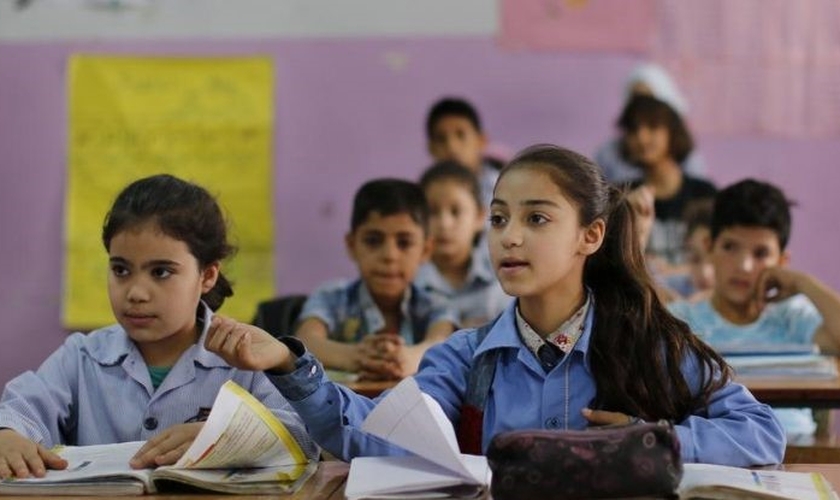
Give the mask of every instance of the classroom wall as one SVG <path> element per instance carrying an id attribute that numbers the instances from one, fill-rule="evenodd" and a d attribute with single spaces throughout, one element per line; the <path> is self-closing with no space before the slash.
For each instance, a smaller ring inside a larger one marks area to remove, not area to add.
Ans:
<path id="1" fill-rule="evenodd" d="M 64 73 L 68 55 L 78 52 L 101 52 L 146 55 L 205 55 L 268 54 L 274 59 L 276 71 L 275 143 L 274 147 L 275 279 L 278 293 L 306 292 L 325 279 L 354 275 L 342 245 L 353 189 L 369 177 L 387 175 L 415 178 L 428 163 L 423 136 L 423 120 L 428 103 L 445 94 L 465 95 L 475 102 L 484 116 L 487 130 L 496 144 L 512 151 L 534 142 L 555 142 L 589 153 L 608 135 L 621 103 L 620 86 L 638 57 L 618 54 L 509 52 L 498 48 L 490 25 L 462 35 L 446 30 L 423 34 L 416 25 L 406 34 L 376 32 L 375 36 L 352 33 L 265 34 L 262 38 L 157 39 L 99 34 L 82 40 L 74 33 L 40 39 L 31 29 L 12 31 L 6 21 L 0 21 L 0 272 L 4 286 L 0 287 L 0 383 L 41 362 L 67 335 L 60 324 L 63 198 L 64 194 L 66 118 Z M 725 183 L 752 175 L 783 185 L 800 206 L 794 211 L 793 264 L 823 277 L 830 285 L 840 288 L 840 272 L 831 256 L 840 245 L 840 233 L 830 230 L 834 195 L 840 183 L 840 173 L 829 166 L 840 154 L 840 141 L 786 140 L 748 137 L 722 138 L 702 136 L 697 139 L 715 181 Z M 473 8 L 487 8 L 492 2 L 473 0 Z M 383 5 L 372 1 L 365 3 L 372 8 Z M 488 14 L 483 22 L 495 22 Z"/>

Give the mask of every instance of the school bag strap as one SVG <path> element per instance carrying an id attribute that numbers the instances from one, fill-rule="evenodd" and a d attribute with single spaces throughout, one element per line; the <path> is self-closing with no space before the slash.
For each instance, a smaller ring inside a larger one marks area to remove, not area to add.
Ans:
<path id="1" fill-rule="evenodd" d="M 485 404 L 493 381 L 500 349 L 493 349 L 483 352 L 474 358 L 467 376 L 467 384 L 465 398 L 460 410 L 460 417 L 456 434 L 461 452 L 467 454 L 482 455 L 482 434 Z M 476 334 L 476 349 L 479 347 L 497 321 L 498 317 L 492 321 L 479 327 Z"/>

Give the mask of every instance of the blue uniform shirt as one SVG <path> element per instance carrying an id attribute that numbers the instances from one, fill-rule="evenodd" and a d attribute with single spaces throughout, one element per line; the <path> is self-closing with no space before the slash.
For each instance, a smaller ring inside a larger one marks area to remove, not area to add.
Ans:
<path id="1" fill-rule="evenodd" d="M 482 449 L 486 450 L 492 437 L 502 431 L 532 428 L 561 429 L 584 429 L 588 425 L 580 411 L 589 405 L 595 396 L 595 383 L 589 362 L 588 351 L 595 308 L 588 311 L 583 333 L 569 354 L 551 372 L 545 372 L 534 355 L 522 342 L 515 326 L 515 303 L 511 303 L 480 345 L 476 347 L 476 329 L 458 331 L 446 341 L 428 350 L 415 377 L 420 389 L 435 399 L 453 424 L 458 421 L 466 389 L 467 375 L 474 357 L 481 352 L 492 349 L 502 349 L 484 414 Z M 731 382 L 711 395 L 708 407 L 676 424 L 676 428 L 681 444 L 682 457 L 687 462 L 719 463 L 738 466 L 780 463 L 786 446 L 784 433 L 769 407 L 760 403 L 741 385 Z M 301 414 L 315 440 L 331 452 L 346 459 L 362 455 L 402 454 L 404 451 L 360 431 L 361 423 L 376 403 L 328 380 L 321 366 L 309 352 L 296 359 L 296 371 L 283 375 L 270 375 L 271 380 Z M 700 385 L 699 370 L 695 360 L 689 359 L 684 363 L 683 371 L 691 388 L 697 391 Z"/>
<path id="2" fill-rule="evenodd" d="M 435 265 L 430 262 L 423 265 L 419 270 L 414 282 L 417 287 L 427 293 L 437 302 L 443 304 L 449 304 L 458 313 L 460 325 L 478 325 L 488 322 L 500 314 L 511 301 L 512 297 L 504 293 L 493 271 L 487 251 L 481 248 L 476 248 L 472 253 L 470 265 L 464 284 L 456 290 L 441 274 Z"/>
<path id="3" fill-rule="evenodd" d="M 299 317 L 299 322 L 309 318 L 316 318 L 325 323 L 330 339 L 342 342 L 357 342 L 367 335 L 378 332 L 385 327 L 385 319 L 362 280 L 349 281 L 337 281 L 325 284 L 314 291 L 306 301 Z M 435 302 L 423 291 L 412 285 L 405 295 L 401 305 L 403 318 L 399 333 L 409 346 L 423 341 L 428 330 L 432 325 L 440 321 L 447 321 L 454 325 L 458 324 L 455 312 Z"/>
<path id="4" fill-rule="evenodd" d="M 204 330 L 199 341 L 183 353 L 157 390 L 153 389 L 148 368 L 136 346 L 119 325 L 112 325 L 86 334 L 74 333 L 35 371 L 25 372 L 7 383 L 0 402 L 0 428 L 9 428 L 49 448 L 57 444 L 76 445 L 106 444 L 149 439 L 172 425 L 193 421 L 212 406 L 219 389 L 227 380 L 232 380 L 253 394 L 283 422 L 300 444 L 308 458 L 318 458 L 319 450 L 309 436 L 300 417 L 263 374 L 235 369 L 202 347 L 212 314 L 211 310 L 202 304 Z"/>

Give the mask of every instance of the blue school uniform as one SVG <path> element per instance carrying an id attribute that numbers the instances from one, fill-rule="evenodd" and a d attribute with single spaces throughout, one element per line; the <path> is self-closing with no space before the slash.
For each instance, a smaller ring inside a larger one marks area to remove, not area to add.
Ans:
<path id="1" fill-rule="evenodd" d="M 498 316 L 512 300 L 510 296 L 504 293 L 495 275 L 486 250 L 477 247 L 472 253 L 472 257 L 465 281 L 460 288 L 456 289 L 443 277 L 435 265 L 429 262 L 420 267 L 414 282 L 417 287 L 425 292 L 438 302 L 442 304 L 447 304 L 456 311 L 461 325 L 477 325 L 488 322 Z"/>
<path id="2" fill-rule="evenodd" d="M 814 334 L 822 323 L 822 317 L 811 301 L 803 295 L 796 295 L 785 300 L 767 305 L 757 320 L 747 325 L 736 325 L 723 318 L 712 306 L 710 299 L 696 302 L 679 301 L 671 303 L 668 307 L 672 314 L 688 323 L 693 332 L 714 348 L 720 348 L 724 346 L 757 346 L 769 344 L 790 344 L 809 345 L 813 343 Z M 806 408 L 786 408 L 774 410 L 789 435 L 811 435 L 817 430 L 811 410 Z"/>
<path id="3" fill-rule="evenodd" d="M 580 411 L 589 405 L 595 396 L 595 383 L 589 360 L 589 346 L 595 308 L 590 308 L 584 321 L 583 331 L 569 354 L 547 373 L 520 337 L 516 325 L 515 303 L 511 303 L 493 326 L 482 343 L 476 346 L 477 329 L 458 331 L 446 341 L 428 350 L 415 377 L 420 389 L 438 402 L 451 422 L 457 423 L 464 400 L 469 369 L 474 358 L 484 351 L 500 349 L 494 381 L 485 406 L 482 434 L 482 450 L 486 451 L 491 438 L 499 432 L 530 428 L 563 429 L 584 429 L 588 424 Z M 741 385 L 731 381 L 711 395 L 707 407 L 675 424 L 685 462 L 706 462 L 742 466 L 781 462 L 785 446 L 784 433 L 769 407 L 760 403 Z M 295 371 L 286 375 L 268 374 L 271 380 L 303 417 L 314 439 L 332 453 L 345 459 L 356 456 L 403 454 L 402 450 L 360 431 L 360 425 L 377 401 L 360 396 L 326 378 L 322 366 L 298 342 L 288 340 L 298 356 Z M 698 391 L 701 384 L 696 359 L 687 358 L 682 369 L 691 390 Z"/>
<path id="4" fill-rule="evenodd" d="M 328 333 L 328 338 L 342 342 L 358 342 L 366 335 L 379 332 L 385 327 L 385 319 L 372 297 L 367 287 L 361 280 L 347 281 L 342 280 L 328 283 L 315 290 L 306 301 L 299 317 L 299 322 L 312 317 L 325 323 Z M 457 325 L 457 317 L 454 311 L 443 305 L 435 303 L 430 296 L 412 284 L 405 294 L 401 304 L 402 317 L 409 320 L 401 322 L 399 334 L 408 345 L 414 345 L 423 341 L 429 328 L 437 322 L 444 321 Z"/>
<path id="5" fill-rule="evenodd" d="M 282 421 L 301 446 L 307 457 L 313 459 L 318 458 L 319 450 L 309 436 L 300 417 L 273 387 L 264 374 L 239 370 L 228 365 L 218 356 L 206 350 L 202 345 L 213 313 L 202 303 L 199 311 L 205 328 L 198 342 L 184 352 L 157 389 L 153 389 L 148 367 L 138 349 L 120 325 L 112 325 L 86 334 L 74 333 L 35 371 L 26 372 L 7 383 L 0 401 L 0 428 L 10 428 L 24 436 L 49 448 L 57 444 L 76 445 L 106 444 L 149 439 L 172 425 L 199 420 L 211 408 L 220 387 L 228 380 L 232 380 L 253 394 Z"/>

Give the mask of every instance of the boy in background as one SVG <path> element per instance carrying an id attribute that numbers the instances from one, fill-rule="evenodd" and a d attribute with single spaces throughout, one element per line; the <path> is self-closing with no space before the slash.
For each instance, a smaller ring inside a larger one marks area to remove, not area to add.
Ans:
<path id="1" fill-rule="evenodd" d="M 426 120 L 427 148 L 434 161 L 454 161 L 466 167 L 475 174 L 479 181 L 484 209 L 488 210 L 501 165 L 496 161 L 485 156 L 487 139 L 483 131 L 480 117 L 475 108 L 463 98 L 445 97 L 434 104 L 429 111 Z"/>
<path id="2" fill-rule="evenodd" d="M 435 304 L 429 296 L 412 284 L 418 269 L 430 256 L 431 246 L 428 230 L 429 211 L 422 189 L 415 183 L 394 179 L 377 179 L 366 183 L 357 192 L 354 198 L 350 230 L 345 239 L 347 251 L 358 267 L 360 277 L 352 281 L 331 282 L 320 287 L 310 295 L 299 317 L 299 325 L 295 333 L 327 368 L 357 373 L 365 379 L 397 379 L 415 373 L 421 357 L 428 347 L 445 339 L 455 330 L 456 320 L 455 313 Z"/>
<path id="3" fill-rule="evenodd" d="M 688 203 L 683 218 L 686 224 L 686 233 L 684 241 L 686 273 L 673 274 L 663 277 L 664 285 L 677 294 L 679 298 L 686 299 L 693 302 L 708 298 L 711 294 L 714 281 L 714 267 L 711 262 L 709 255 L 711 243 L 711 222 L 714 199 L 702 199 Z"/>
<path id="4" fill-rule="evenodd" d="M 711 224 L 711 261 L 714 268 L 714 283 L 710 298 L 696 302 L 674 302 L 668 306 L 675 316 L 686 321 L 694 332 L 715 348 L 736 345 L 797 344 L 816 344 L 824 351 L 837 352 L 840 341 L 840 295 L 811 275 L 788 268 L 789 254 L 786 250 L 791 228 L 790 203 L 779 189 L 768 183 L 747 179 L 732 185 L 719 192 L 715 199 Z M 775 411 L 789 435 L 812 434 L 816 428 L 809 409 L 786 409 Z"/>

